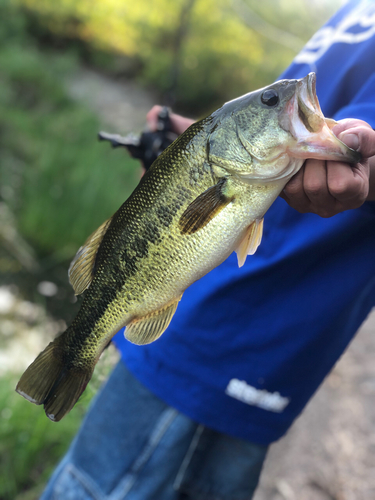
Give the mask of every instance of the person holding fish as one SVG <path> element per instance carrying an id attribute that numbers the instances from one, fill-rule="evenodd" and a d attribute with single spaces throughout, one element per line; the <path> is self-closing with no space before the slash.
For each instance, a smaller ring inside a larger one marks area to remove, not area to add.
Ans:
<path id="1" fill-rule="evenodd" d="M 41 499 L 214 500 L 250 500 L 256 488 L 269 444 L 284 435 L 332 368 L 375 303 L 375 203 L 374 179 L 375 157 L 375 2 L 351 0 L 312 38 L 278 82 L 230 102 L 197 124 L 172 114 L 175 131 L 183 134 L 158 158 L 126 203 L 88 239 L 75 256 L 70 271 L 70 280 L 77 294 L 87 291 L 80 311 L 70 328 L 47 347 L 22 376 L 16 390 L 31 402 L 44 405 L 47 416 L 56 422 L 69 412 L 89 381 L 99 355 L 119 328 L 126 325 L 113 339 L 123 357 L 93 403 L 74 442 L 47 485 Z M 148 116 L 151 127 L 159 108 L 154 108 Z"/>

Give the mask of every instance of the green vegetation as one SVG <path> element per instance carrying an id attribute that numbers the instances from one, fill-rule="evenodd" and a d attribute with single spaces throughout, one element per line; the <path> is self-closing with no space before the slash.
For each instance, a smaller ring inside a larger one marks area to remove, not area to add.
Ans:
<path id="1" fill-rule="evenodd" d="M 26 23 L 24 15 L 10 8 L 2 1 L 0 17 L 7 20 L 7 24 L 1 24 L 0 39 L 0 157 L 1 195 L 16 216 L 19 230 L 36 249 L 39 255 L 54 254 L 59 258 L 70 258 L 91 232 L 116 211 L 133 189 L 139 175 L 138 165 L 122 151 L 116 154 L 110 149 L 97 141 L 99 126 L 97 118 L 83 106 L 67 97 L 62 82 L 65 75 L 74 69 L 76 63 L 73 53 L 57 54 L 41 51 L 22 28 Z"/>
<path id="2" fill-rule="evenodd" d="M 8 377 L 3 379 L 0 385 L 0 496 L 2 500 L 16 500 L 36 499 L 55 465 L 64 452 L 79 427 L 86 405 L 79 403 L 76 411 L 71 414 L 70 418 L 63 421 L 58 425 L 48 420 L 40 407 L 26 403 L 13 389 L 18 381 Z M 27 497 L 22 491 L 28 491 Z"/>
<path id="3" fill-rule="evenodd" d="M 63 420 L 57 424 L 52 422 L 46 417 L 42 407 L 29 404 L 14 391 L 18 378 L 7 376 L 2 379 L 0 385 L 0 500 L 36 500 L 57 463 L 64 454 L 77 431 L 84 415 L 91 400 L 103 381 L 107 377 L 113 363 L 113 350 L 104 353 L 100 362 L 89 385 L 72 412 Z"/>
<path id="4" fill-rule="evenodd" d="M 339 1 L 267 0 L 260 2 L 256 0 L 140 0 L 134 2 L 119 0 L 75 0 L 61 0 L 57 3 L 53 0 L 16 0 L 34 15 L 34 30 L 40 34 L 46 31 L 58 38 L 79 41 L 86 46 L 85 56 L 98 61 L 97 53 L 108 54 L 100 59 L 102 63 L 107 59 L 107 70 L 113 62 L 112 70 L 116 73 L 135 76 L 143 83 L 157 88 L 182 110 L 194 109 L 201 113 L 245 92 L 268 84 L 280 74 L 307 40 L 337 8 Z M 115 64 L 113 53 L 120 57 Z"/>

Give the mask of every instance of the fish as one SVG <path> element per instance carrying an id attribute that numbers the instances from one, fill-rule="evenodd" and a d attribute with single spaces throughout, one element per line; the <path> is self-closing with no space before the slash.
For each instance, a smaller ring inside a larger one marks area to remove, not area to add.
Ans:
<path id="1" fill-rule="evenodd" d="M 42 351 L 20 378 L 15 390 L 33 404 L 44 405 L 45 414 L 53 421 L 59 421 L 72 409 L 90 380 L 99 357 L 116 332 L 126 325 L 125 338 L 138 345 L 151 343 L 160 337 L 169 325 L 186 288 L 224 261 L 233 251 L 237 252 L 239 267 L 243 266 L 247 257 L 255 252 L 262 239 L 264 215 L 292 176 L 297 173 L 307 158 L 342 161 L 352 163 L 360 162 L 361 155 L 341 142 L 332 132 L 335 121 L 324 117 L 316 93 L 316 75 L 311 73 L 302 79 L 282 80 L 228 102 L 207 117 L 193 124 L 158 157 L 130 196 L 112 217 L 106 221 L 92 234 L 78 251 L 69 269 L 69 278 L 77 296 L 84 293 L 82 305 L 71 325 Z"/>

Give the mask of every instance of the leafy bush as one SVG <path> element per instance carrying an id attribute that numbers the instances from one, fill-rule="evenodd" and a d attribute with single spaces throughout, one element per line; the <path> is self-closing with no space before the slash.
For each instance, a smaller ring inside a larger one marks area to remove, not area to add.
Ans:
<path id="1" fill-rule="evenodd" d="M 112 67 L 118 75 L 129 74 L 129 69 L 133 69 L 133 76 L 143 83 L 155 87 L 179 109 L 202 114 L 210 110 L 224 101 L 268 84 L 280 74 L 307 40 L 340 4 L 339 0 L 315 3 L 298 0 L 196 0 L 139 0 L 135 2 L 123 0 L 93 0 L 89 2 L 82 0 L 61 0 L 57 3 L 53 0 L 16 0 L 34 16 L 34 32 L 42 36 L 46 32 L 58 39 L 75 41 L 80 40 L 86 47 L 85 55 L 107 52 L 108 58 L 102 58 L 109 70 L 108 60 L 115 54 L 123 57 L 122 62 Z"/>
<path id="2" fill-rule="evenodd" d="M 7 30 L 1 23 L 0 36 L 3 40 L 0 50 L 0 155 L 1 195 L 16 215 L 20 231 L 42 255 L 53 253 L 59 258 L 70 257 L 94 229 L 115 212 L 132 191 L 139 175 L 138 164 L 121 151 L 115 152 L 97 141 L 98 119 L 82 105 L 71 100 L 66 94 L 62 81 L 68 72 L 74 69 L 76 62 L 73 54 L 51 54 L 40 51 L 24 33 L 23 15 L 14 11 L 2 0 L 0 13 L 10 21 Z"/>

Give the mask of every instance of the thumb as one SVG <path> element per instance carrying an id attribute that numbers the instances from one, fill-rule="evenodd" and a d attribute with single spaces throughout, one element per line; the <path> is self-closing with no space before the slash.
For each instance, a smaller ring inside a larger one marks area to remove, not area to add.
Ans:
<path id="1" fill-rule="evenodd" d="M 344 131 L 339 134 L 338 138 L 343 142 L 349 147 L 361 153 L 363 158 L 368 158 L 375 155 L 375 132 L 369 125 L 365 124 L 354 127 Z"/>

